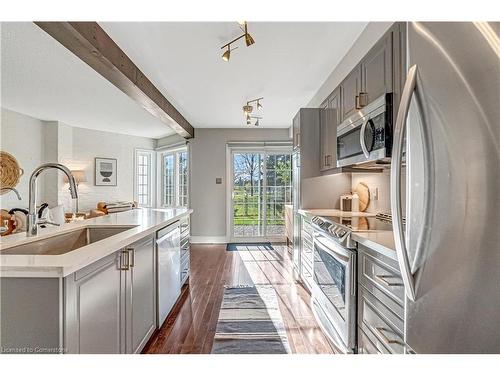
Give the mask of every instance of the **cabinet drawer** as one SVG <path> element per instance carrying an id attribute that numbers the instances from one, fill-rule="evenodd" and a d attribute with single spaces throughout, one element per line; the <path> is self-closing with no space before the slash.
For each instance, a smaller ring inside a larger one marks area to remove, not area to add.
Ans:
<path id="1" fill-rule="evenodd" d="M 305 238 L 311 242 L 313 241 L 313 239 L 312 232 L 307 230 L 308 229 L 304 228 L 301 230 L 301 234 L 303 238 Z"/>
<path id="2" fill-rule="evenodd" d="M 369 337 L 370 336 L 363 331 L 367 329 L 365 325 L 362 329 L 361 325 L 358 329 L 358 354 L 387 354 L 387 350 L 382 346 L 383 350 L 377 348 L 376 344 L 373 343 Z"/>
<path id="3" fill-rule="evenodd" d="M 402 307 L 404 307 L 405 290 L 399 270 L 383 262 L 379 259 L 372 256 L 369 252 L 363 251 L 360 256 L 360 269 L 361 273 L 360 282 L 368 288 L 373 285 L 378 288 Z"/>
<path id="4" fill-rule="evenodd" d="M 181 241 L 180 245 L 182 249 L 189 247 L 189 237 L 181 239 Z"/>
<path id="5" fill-rule="evenodd" d="M 391 354 L 403 354 L 405 351 L 405 346 L 401 329 L 395 326 L 393 322 L 399 319 L 375 300 L 368 300 L 364 294 L 360 299 L 359 314 L 360 314 L 358 323 L 363 326 L 366 326 L 367 332 L 370 332 Z"/>

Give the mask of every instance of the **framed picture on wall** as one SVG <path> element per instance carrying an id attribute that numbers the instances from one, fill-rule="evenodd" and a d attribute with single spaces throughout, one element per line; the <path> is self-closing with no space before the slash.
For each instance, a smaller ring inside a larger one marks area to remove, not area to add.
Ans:
<path id="1" fill-rule="evenodd" d="M 95 157 L 95 186 L 117 186 L 117 159 L 107 158 L 99 158 Z"/>

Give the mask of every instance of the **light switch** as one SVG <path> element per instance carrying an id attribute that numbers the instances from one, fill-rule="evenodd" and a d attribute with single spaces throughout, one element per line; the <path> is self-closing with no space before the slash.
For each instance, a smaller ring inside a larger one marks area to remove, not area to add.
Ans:
<path id="1" fill-rule="evenodd" d="M 222 179 L 223 178 L 220 177 L 216 178 L 216 184 L 222 184 Z"/>

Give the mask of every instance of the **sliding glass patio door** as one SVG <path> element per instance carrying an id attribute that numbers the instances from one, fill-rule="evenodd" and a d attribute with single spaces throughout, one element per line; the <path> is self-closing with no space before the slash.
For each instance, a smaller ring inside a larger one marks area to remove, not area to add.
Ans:
<path id="1" fill-rule="evenodd" d="M 282 151 L 246 150 L 232 150 L 231 158 L 231 241 L 270 240 L 283 240 L 285 233 L 284 222 L 285 204 L 291 204 L 291 153 Z"/>

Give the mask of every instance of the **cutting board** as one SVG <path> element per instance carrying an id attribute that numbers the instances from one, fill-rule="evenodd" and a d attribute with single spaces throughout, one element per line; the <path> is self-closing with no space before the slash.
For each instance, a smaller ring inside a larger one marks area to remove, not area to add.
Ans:
<path id="1" fill-rule="evenodd" d="M 370 194 L 368 186 L 365 183 L 361 182 L 356 186 L 355 190 L 359 197 L 359 211 L 362 212 L 366 211 L 367 208 L 370 202 Z"/>

